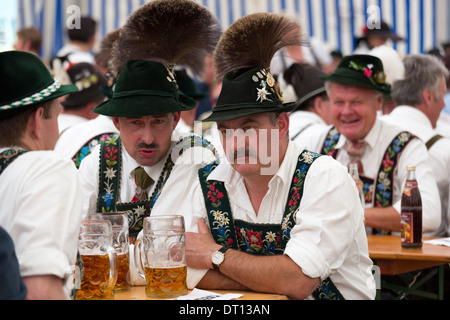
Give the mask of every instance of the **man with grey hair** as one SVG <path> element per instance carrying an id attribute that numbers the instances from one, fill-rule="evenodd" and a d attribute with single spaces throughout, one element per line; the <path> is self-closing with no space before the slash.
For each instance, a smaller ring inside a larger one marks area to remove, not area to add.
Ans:
<path id="1" fill-rule="evenodd" d="M 344 165 L 354 162 L 358 163 L 365 196 L 365 223 L 368 231 L 377 234 L 399 233 L 401 225 L 400 212 L 402 191 L 406 180 L 407 166 L 414 165 L 418 182 L 421 188 L 423 209 L 423 233 L 432 233 L 439 227 L 441 216 L 440 197 L 424 143 L 406 130 L 379 120 L 376 113 L 383 105 L 383 95 L 391 94 L 391 86 L 387 84 L 382 62 L 379 58 L 367 55 L 355 55 L 345 57 L 332 75 L 325 77 L 327 92 L 330 99 L 334 125 L 311 136 L 305 136 L 302 141 L 313 151 L 332 156 Z"/>
<path id="2" fill-rule="evenodd" d="M 405 71 L 405 79 L 394 83 L 392 97 L 396 106 L 390 114 L 381 118 L 385 121 L 396 124 L 414 134 L 426 144 L 430 158 L 430 164 L 433 169 L 440 194 L 442 214 L 442 220 L 440 226 L 433 235 L 446 237 L 450 236 L 449 186 L 450 180 L 450 139 L 444 138 L 436 131 L 437 121 L 445 105 L 444 96 L 447 90 L 446 84 L 449 72 L 443 63 L 436 57 L 429 55 L 410 55 L 404 59 Z"/>

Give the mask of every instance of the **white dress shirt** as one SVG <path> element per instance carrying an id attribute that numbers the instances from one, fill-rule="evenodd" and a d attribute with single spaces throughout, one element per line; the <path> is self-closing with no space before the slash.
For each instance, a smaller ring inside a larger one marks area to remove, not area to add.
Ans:
<path id="1" fill-rule="evenodd" d="M 85 118 L 77 115 L 61 113 L 58 117 L 58 123 L 59 131 L 60 135 L 62 133 L 69 128 L 77 124 L 82 123 L 87 121 L 89 120 Z"/>
<path id="2" fill-rule="evenodd" d="M 398 161 L 394 176 L 393 196 L 392 201 L 394 209 L 400 213 L 401 209 L 401 198 L 407 174 L 407 166 L 411 165 L 416 167 L 416 176 L 421 194 L 423 210 L 423 232 L 430 234 L 434 232 L 439 227 L 441 219 L 441 209 L 439 193 L 431 166 L 431 161 L 424 143 L 420 139 L 415 139 L 408 144 L 404 149 Z M 386 151 L 388 147 L 399 134 L 405 130 L 400 127 L 392 125 L 378 119 L 364 140 L 367 144 L 365 153 L 361 159 L 365 176 L 374 180 L 378 177 L 379 169 L 385 156 Z M 301 142 L 316 152 L 321 152 L 326 137 L 332 127 L 329 127 L 322 131 L 314 132 L 306 137 L 304 136 Z M 341 136 L 335 149 L 339 149 L 337 160 L 344 165 L 348 165 L 350 159 L 344 147 L 346 142 L 345 136 Z M 372 208 L 373 204 L 366 204 L 366 208 Z"/>
<path id="3" fill-rule="evenodd" d="M 70 160 L 64 159 L 58 154 L 53 151 L 30 151 L 20 156 L 9 165 L 0 176 L 0 224 L 10 235 L 14 242 L 17 257 L 19 262 L 21 276 L 54 275 L 62 279 L 70 277 L 76 262 L 78 237 L 80 225 L 82 198 L 81 191 L 76 168 Z M 67 296 L 72 286 L 66 283 L 65 290 Z M 0 152 L 7 150 L 3 148 Z"/>
<path id="4" fill-rule="evenodd" d="M 346 299 L 373 299 L 375 295 L 374 279 L 371 272 L 372 262 L 368 255 L 367 240 L 363 222 L 363 212 L 354 183 L 344 167 L 329 157 L 320 157 L 311 167 L 306 177 L 304 192 L 295 226 L 291 232 L 291 238 L 286 247 L 285 252 L 302 270 L 310 278 L 331 279 Z M 226 162 L 221 163 L 210 175 L 208 179 L 223 181 L 228 192 L 233 218 L 259 224 L 281 224 L 290 187 L 299 156 L 303 149 L 290 141 L 285 158 L 278 171 L 269 183 L 269 190 L 263 199 L 258 214 L 254 211 L 242 177 Z M 206 210 L 203 193 L 198 179 L 190 190 L 188 196 L 189 207 L 176 204 L 169 207 L 174 214 L 185 215 L 187 231 L 198 232 L 197 223 L 199 219 L 206 219 Z M 208 270 L 203 270 L 188 268 L 188 288 L 194 288 Z M 155 207 L 154 214 L 160 213 Z"/>
<path id="5" fill-rule="evenodd" d="M 61 134 L 57 142 L 54 150 L 61 154 L 66 158 L 72 159 L 77 152 L 89 141 L 99 135 L 106 133 L 119 133 L 119 132 L 114 125 L 110 117 L 100 115 L 94 119 L 86 121 L 83 121 L 70 127 Z"/>
<path id="6" fill-rule="evenodd" d="M 290 119 L 289 134 L 291 138 L 294 142 L 301 141 L 303 134 L 307 134 L 309 131 L 313 131 L 323 129 L 327 126 L 326 122 L 317 114 L 313 112 L 307 111 L 296 111 L 291 113 L 289 117 Z"/>
<path id="7" fill-rule="evenodd" d="M 69 54 L 68 58 L 71 64 L 75 64 L 84 62 L 92 64 L 96 64 L 95 63 L 94 55 L 90 52 L 83 51 L 79 46 L 69 43 L 64 46 L 57 52 L 57 56 L 59 57 L 63 57 Z M 70 67 L 70 66 L 67 62 L 64 64 L 64 68 L 66 69 Z"/>
<path id="8" fill-rule="evenodd" d="M 440 226 L 432 236 L 450 236 L 449 222 L 450 220 L 449 202 L 450 164 L 450 139 L 444 138 L 436 142 L 429 151 L 431 166 L 434 172 L 441 200 L 442 220 Z M 390 114 L 382 117 L 381 120 L 400 126 L 417 136 L 425 143 L 439 133 L 434 130 L 430 121 L 422 111 L 410 106 L 397 106 Z"/>

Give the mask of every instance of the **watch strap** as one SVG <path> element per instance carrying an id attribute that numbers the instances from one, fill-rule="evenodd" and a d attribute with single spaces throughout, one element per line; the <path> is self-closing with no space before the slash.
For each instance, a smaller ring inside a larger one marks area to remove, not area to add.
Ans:
<path id="1" fill-rule="evenodd" d="M 219 252 L 222 253 L 223 256 L 225 253 L 229 248 L 224 246 L 222 247 L 217 251 L 215 252 Z M 220 264 L 215 264 L 214 262 L 212 263 L 214 270 L 219 270 L 219 268 Z M 224 261 L 223 259 L 222 262 Z"/>

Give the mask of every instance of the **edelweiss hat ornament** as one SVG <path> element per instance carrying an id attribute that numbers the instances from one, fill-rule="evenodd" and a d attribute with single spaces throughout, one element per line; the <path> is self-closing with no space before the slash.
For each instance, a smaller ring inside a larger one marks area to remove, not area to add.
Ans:
<path id="1" fill-rule="evenodd" d="M 374 56 L 368 55 L 350 55 L 352 56 L 345 56 L 332 75 L 328 76 L 321 76 L 323 80 L 351 85 L 364 87 L 376 90 L 386 95 L 391 94 L 391 85 L 387 83 L 386 75 L 383 68 L 383 65 L 380 59 Z"/>
<path id="2" fill-rule="evenodd" d="M 272 112 L 287 112 L 295 110 L 297 103 L 284 103 L 279 84 L 270 72 L 270 65 L 273 57 L 277 51 L 286 46 L 295 45 L 301 45 L 301 38 L 300 25 L 294 20 L 282 15 L 267 13 L 256 13 L 244 17 L 238 20 L 227 29 L 220 39 L 214 54 L 214 61 L 218 77 L 222 80 L 222 89 L 212 113 L 205 121 L 226 121 L 253 114 Z"/>
<path id="3" fill-rule="evenodd" d="M 36 55 L 27 52 L 17 51 L 0 52 L 0 85 L 1 89 L 0 100 L 0 117 L 3 118 L 33 107 L 37 105 L 77 91 L 76 87 L 72 85 L 62 85 L 52 77 L 46 66 L 42 62 Z"/>
<path id="4" fill-rule="evenodd" d="M 111 64 L 111 73 L 117 79 L 112 98 L 108 101 L 98 106 L 94 111 L 100 114 L 112 116 L 140 116 L 162 114 L 193 109 L 197 105 L 196 101 L 184 95 L 180 90 L 174 71 L 176 66 L 185 66 L 197 72 L 202 69 L 205 55 L 212 53 L 220 37 L 221 32 L 219 24 L 214 15 L 205 7 L 191 0 L 154 0 L 142 6 L 131 15 L 120 31 L 119 37 L 113 44 Z"/>

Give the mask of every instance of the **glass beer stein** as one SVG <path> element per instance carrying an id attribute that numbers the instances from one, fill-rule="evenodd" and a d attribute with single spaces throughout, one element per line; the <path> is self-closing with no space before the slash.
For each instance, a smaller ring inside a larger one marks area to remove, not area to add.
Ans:
<path id="1" fill-rule="evenodd" d="M 114 299 L 114 289 L 117 279 L 117 264 L 118 266 L 117 254 L 113 246 L 113 235 L 111 222 L 104 220 L 82 220 L 81 224 L 78 245 L 78 249 L 82 259 L 84 269 L 80 289 L 77 290 L 76 300 L 110 300 Z"/>
<path id="2" fill-rule="evenodd" d="M 143 234 L 143 238 L 136 241 L 135 248 L 135 261 L 137 270 L 140 276 L 146 280 L 146 296 L 156 298 L 171 298 L 187 294 L 186 275 L 187 269 L 185 253 L 185 233 L 184 218 L 181 216 L 152 216 L 144 219 Z"/>
<path id="3" fill-rule="evenodd" d="M 118 274 L 117 281 L 115 287 L 115 292 L 123 292 L 129 290 L 131 286 L 130 283 L 129 260 L 129 239 L 128 219 L 125 214 L 117 213 L 103 213 L 93 216 L 105 220 L 110 221 L 112 226 L 113 238 L 113 247 L 117 253 L 118 261 Z"/>

